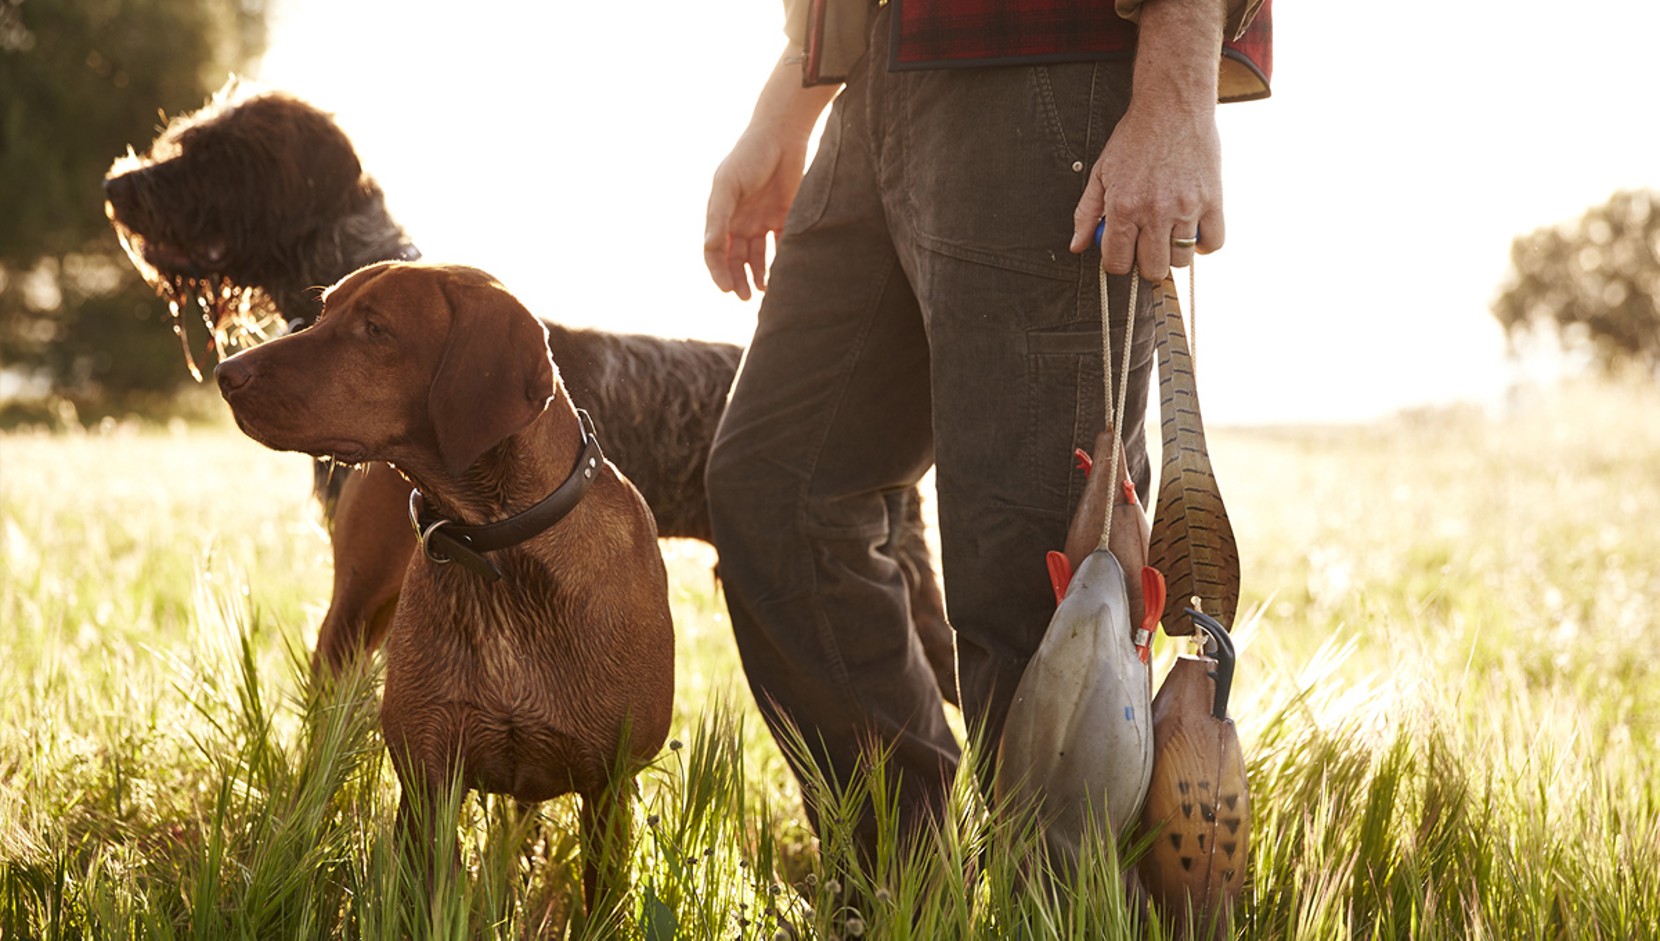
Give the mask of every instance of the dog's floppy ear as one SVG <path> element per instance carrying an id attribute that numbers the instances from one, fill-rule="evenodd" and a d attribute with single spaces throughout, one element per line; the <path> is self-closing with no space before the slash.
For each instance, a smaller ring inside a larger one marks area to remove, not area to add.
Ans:
<path id="1" fill-rule="evenodd" d="M 440 272 L 440 280 L 452 314 L 447 344 L 429 394 L 429 409 L 442 461 L 450 474 L 460 475 L 493 446 L 530 424 L 543 411 L 556 389 L 556 377 L 548 347 L 546 329 L 511 293 L 481 273 L 463 270 Z"/>

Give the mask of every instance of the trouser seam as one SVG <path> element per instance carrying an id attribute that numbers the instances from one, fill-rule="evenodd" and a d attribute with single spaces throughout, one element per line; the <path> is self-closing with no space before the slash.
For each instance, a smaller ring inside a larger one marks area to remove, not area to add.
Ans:
<path id="1" fill-rule="evenodd" d="M 820 574 L 817 566 L 812 564 L 816 557 L 814 543 L 829 537 L 813 535 L 813 527 L 807 517 L 813 498 L 811 491 L 825 447 L 845 401 L 854 371 L 866 348 L 875 317 L 881 314 L 881 300 L 891 282 L 897 261 L 890 259 L 886 271 L 874 281 L 875 290 L 865 306 L 869 313 L 836 372 L 838 389 L 835 401 L 820 424 L 818 440 L 807 463 L 798 504 L 797 530 L 809 545 L 807 556 L 810 589 L 816 598 L 821 593 Z M 815 632 L 832 670 L 833 679 L 840 692 L 863 712 L 869 711 L 852 680 L 833 625 L 822 606 L 813 604 L 811 616 Z"/>

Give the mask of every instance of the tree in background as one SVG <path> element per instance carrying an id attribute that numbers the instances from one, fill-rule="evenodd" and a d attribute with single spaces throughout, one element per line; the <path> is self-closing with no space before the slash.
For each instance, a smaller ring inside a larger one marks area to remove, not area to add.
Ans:
<path id="1" fill-rule="evenodd" d="M 112 160 L 132 146 L 144 149 L 166 120 L 161 116 L 198 108 L 218 86 L 264 51 L 264 0 L 0 0 L 0 367 L 0 401 L 20 384 L 46 387 L 78 399 L 171 389 L 186 376 L 164 307 L 131 269 L 103 213 L 102 179 Z"/>
<path id="2" fill-rule="evenodd" d="M 1633 366 L 1660 375 L 1660 191 L 1622 191 L 1572 224 L 1540 229 L 1514 240 L 1511 251 L 1512 273 L 1492 309 L 1515 348 L 1541 331 L 1554 332 L 1565 350 L 1587 350 L 1598 365 L 1611 371 Z"/>

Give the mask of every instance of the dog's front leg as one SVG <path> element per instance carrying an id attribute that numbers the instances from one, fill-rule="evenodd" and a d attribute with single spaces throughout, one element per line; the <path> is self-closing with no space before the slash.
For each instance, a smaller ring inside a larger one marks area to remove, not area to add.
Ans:
<path id="1" fill-rule="evenodd" d="M 332 600 L 321 626 L 312 665 L 314 673 L 336 674 L 361 654 L 379 647 L 391 622 L 406 569 L 417 545 L 408 521 L 408 504 L 411 485 L 388 464 L 374 463 L 360 469 L 343 472 L 348 474 L 333 512 L 331 539 L 334 566 Z"/>
<path id="2" fill-rule="evenodd" d="M 444 787 L 426 785 L 432 777 L 424 775 L 407 777 L 400 775 L 400 799 L 394 826 L 394 831 L 399 861 L 405 865 L 413 883 L 425 897 L 452 885 L 461 872 L 461 859 L 454 800 L 445 800 L 450 795 Z"/>
<path id="3" fill-rule="evenodd" d="M 629 887 L 629 862 L 632 850 L 634 778 L 628 776 L 596 791 L 581 794 L 580 845 L 583 861 L 584 903 L 590 917 L 608 917 L 611 910 L 626 899 Z"/>

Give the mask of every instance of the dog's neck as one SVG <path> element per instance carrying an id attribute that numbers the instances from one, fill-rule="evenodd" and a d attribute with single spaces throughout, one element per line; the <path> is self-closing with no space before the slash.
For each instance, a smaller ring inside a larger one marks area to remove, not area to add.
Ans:
<path id="1" fill-rule="evenodd" d="M 306 247 L 295 252 L 288 272 L 261 286 L 287 322 L 305 327 L 313 324 L 322 311 L 322 290 L 363 266 L 383 261 L 418 260 L 420 254 L 404 230 L 392 217 L 386 207 L 383 193 L 373 180 L 365 180 L 365 190 L 357 208 L 336 220 L 332 226 L 312 234 Z"/>
<path id="2" fill-rule="evenodd" d="M 483 525 L 521 513 L 549 495 L 569 478 L 583 448 L 583 432 L 568 395 L 561 386 L 540 415 L 524 428 L 491 448 L 460 475 L 450 475 L 436 467 L 418 470 L 407 468 L 431 510 L 440 516 L 467 525 Z"/>

